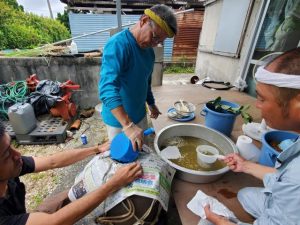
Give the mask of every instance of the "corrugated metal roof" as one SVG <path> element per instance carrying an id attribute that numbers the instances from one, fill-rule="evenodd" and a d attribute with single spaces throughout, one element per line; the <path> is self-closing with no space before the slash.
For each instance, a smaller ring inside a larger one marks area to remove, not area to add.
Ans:
<path id="1" fill-rule="evenodd" d="M 87 14 L 69 13 L 69 18 L 72 37 L 74 37 L 85 34 L 102 30 L 109 28 L 117 27 L 117 16 L 113 14 Z M 92 35 L 81 38 L 75 40 L 79 52 L 83 52 L 95 50 L 102 49 L 108 40 L 110 36 L 110 32 L 105 32 L 98 34 Z M 173 39 L 166 39 L 164 46 L 164 60 L 170 61 L 172 57 Z M 138 21 L 141 15 L 122 15 L 122 25 Z"/>
<path id="2" fill-rule="evenodd" d="M 173 39 L 174 41 L 173 37 L 171 40 L 171 38 L 167 38 L 164 42 L 164 61 L 172 61 L 173 47 Z"/>
<path id="3" fill-rule="evenodd" d="M 73 37 L 109 28 L 117 27 L 117 19 L 116 15 L 108 14 L 81 14 L 69 13 L 69 18 L 72 37 Z M 89 51 L 93 50 L 100 49 L 105 45 L 110 36 L 110 32 L 106 32 L 98 34 L 92 35 L 77 39 L 75 41 L 77 45 L 79 52 Z M 138 15 L 122 15 L 122 24 L 126 24 L 137 21 L 140 16 Z"/>
<path id="4" fill-rule="evenodd" d="M 198 44 L 203 22 L 204 11 L 195 11 L 190 13 L 182 14 L 177 15 L 178 31 L 178 36 L 177 34 L 174 41 L 173 52 L 173 61 L 180 61 L 182 60 L 195 62 L 197 55 Z"/>

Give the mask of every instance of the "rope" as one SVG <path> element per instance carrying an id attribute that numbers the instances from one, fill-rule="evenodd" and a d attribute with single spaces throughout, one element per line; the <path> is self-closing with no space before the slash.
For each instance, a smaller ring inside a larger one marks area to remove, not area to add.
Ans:
<path id="1" fill-rule="evenodd" d="M 135 214 L 135 208 L 133 202 L 128 197 L 126 200 L 127 205 L 126 205 L 123 200 L 122 205 L 127 211 L 126 213 L 118 216 L 106 216 L 98 217 L 96 218 L 96 222 L 102 224 L 112 225 L 125 222 L 129 220 L 133 217 L 137 220 L 136 221 L 133 225 L 143 225 L 147 223 L 150 225 L 154 225 L 158 222 L 158 218 L 162 208 L 161 204 L 159 204 L 158 210 L 154 219 L 152 222 L 148 222 L 144 220 L 150 215 L 150 214 L 153 209 L 154 205 L 158 201 L 153 199 L 150 206 L 141 218 L 138 218 Z"/>
<path id="2" fill-rule="evenodd" d="M 96 218 L 96 222 L 102 224 L 107 224 L 112 225 L 115 223 L 121 223 L 126 221 L 130 219 L 134 216 L 135 210 L 134 204 L 133 203 L 130 199 L 126 199 L 127 205 L 128 203 L 129 208 L 126 206 L 124 202 L 122 202 L 123 206 L 127 209 L 127 213 L 123 214 L 124 215 L 114 216 L 105 216 Z"/>
<path id="3" fill-rule="evenodd" d="M 8 108 L 16 103 L 23 102 L 25 99 L 28 92 L 28 88 L 26 82 L 27 81 L 15 81 L 2 85 L 0 85 L 0 115 L 6 119 L 8 119 Z"/>

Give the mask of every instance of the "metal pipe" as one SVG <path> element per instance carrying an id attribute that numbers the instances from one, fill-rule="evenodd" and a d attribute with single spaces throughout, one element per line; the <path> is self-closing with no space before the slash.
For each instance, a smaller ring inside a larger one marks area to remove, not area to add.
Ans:
<path id="1" fill-rule="evenodd" d="M 121 12 L 121 0 L 116 0 L 116 8 L 117 18 L 118 26 L 117 30 L 118 32 L 121 31 L 122 27 Z"/>
<path id="2" fill-rule="evenodd" d="M 184 13 L 193 12 L 194 10 L 194 8 L 189 9 L 180 11 L 173 13 L 176 15 Z"/>
<path id="3" fill-rule="evenodd" d="M 54 45 L 55 45 L 67 42 L 73 40 L 84 37 L 91 35 L 92 35 L 105 32 L 119 28 L 117 27 L 111 27 L 113 28 L 109 28 L 93 32 L 86 34 L 81 35 L 67 39 L 53 43 L 51 44 Z M 129 26 L 135 24 L 135 22 L 131 23 L 123 25 L 121 26 L 124 27 Z M 42 46 L 43 47 L 38 47 L 40 48 L 44 47 Z"/>
<path id="4" fill-rule="evenodd" d="M 48 7 L 51 19 L 55 18 L 53 16 L 52 9 L 50 3 L 50 2 L 51 1 L 47 0 Z"/>
<path id="5" fill-rule="evenodd" d="M 257 42 L 259 35 L 259 33 L 263 24 L 265 16 L 267 12 L 269 4 L 270 4 L 270 0 L 265 1 L 267 2 L 263 1 L 262 2 L 258 12 L 259 15 L 256 18 L 254 30 L 252 33 L 248 47 L 246 56 L 241 64 L 240 68 L 242 68 L 240 71 L 238 79 L 235 81 L 235 85 L 239 90 L 243 91 L 243 89 L 247 86 L 246 81 L 245 82 L 247 76 L 250 64 L 251 56 L 252 58 L 255 49 L 255 45 Z"/>

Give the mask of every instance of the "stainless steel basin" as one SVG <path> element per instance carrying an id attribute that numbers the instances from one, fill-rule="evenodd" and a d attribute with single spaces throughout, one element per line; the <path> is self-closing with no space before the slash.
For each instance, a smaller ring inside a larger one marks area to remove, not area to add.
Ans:
<path id="1" fill-rule="evenodd" d="M 167 139 L 176 136 L 188 136 L 192 137 L 201 138 L 214 144 L 222 150 L 225 155 L 234 152 L 238 152 L 237 148 L 233 142 L 227 137 L 219 132 L 201 125 L 197 124 L 190 124 L 187 123 L 183 124 L 176 124 L 168 126 L 163 129 L 158 133 L 156 135 L 154 142 L 154 146 L 157 153 L 160 153 L 162 144 Z M 168 160 L 165 160 L 167 163 L 177 170 L 176 174 L 180 179 L 194 183 L 208 183 L 214 181 L 219 178 L 225 173 L 229 171 L 228 167 L 213 171 L 198 171 L 185 168 L 178 165 Z"/>

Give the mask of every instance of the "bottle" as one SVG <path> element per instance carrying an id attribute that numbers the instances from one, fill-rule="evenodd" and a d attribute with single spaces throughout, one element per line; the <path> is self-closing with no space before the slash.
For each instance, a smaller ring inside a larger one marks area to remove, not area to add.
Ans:
<path id="1" fill-rule="evenodd" d="M 78 52 L 77 44 L 76 44 L 74 40 L 73 39 L 69 48 L 70 50 L 71 55 L 72 54 L 77 54 Z"/>

